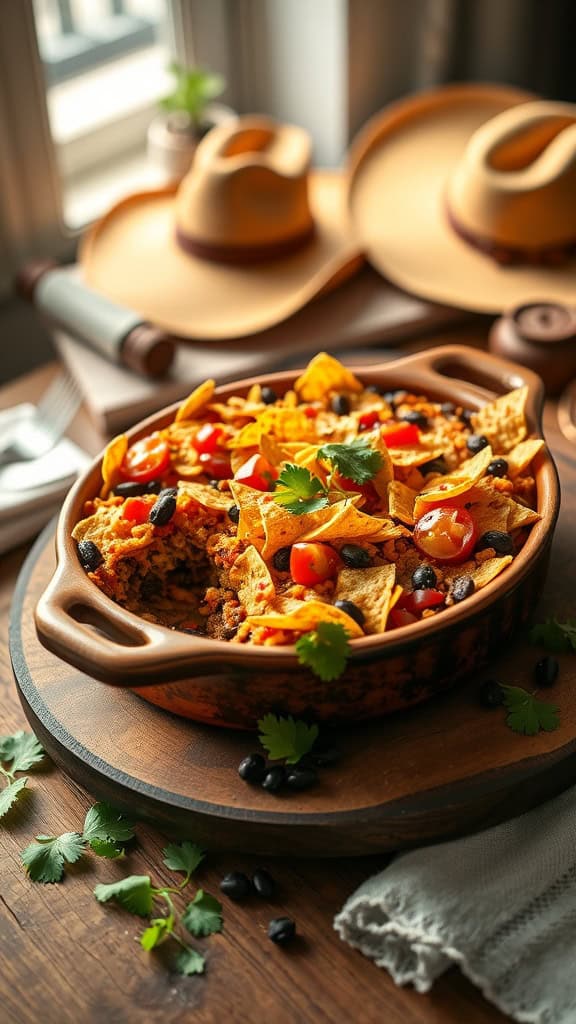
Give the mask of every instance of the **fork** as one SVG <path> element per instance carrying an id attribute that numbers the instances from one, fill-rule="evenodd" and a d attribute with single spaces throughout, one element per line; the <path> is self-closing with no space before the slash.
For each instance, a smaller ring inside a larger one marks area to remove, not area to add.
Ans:
<path id="1" fill-rule="evenodd" d="M 0 466 L 37 459 L 56 446 L 81 403 L 81 397 L 77 384 L 68 372 L 64 371 L 55 378 L 44 393 L 37 405 L 33 416 L 18 423 L 10 433 L 4 444 L 0 443 Z"/>

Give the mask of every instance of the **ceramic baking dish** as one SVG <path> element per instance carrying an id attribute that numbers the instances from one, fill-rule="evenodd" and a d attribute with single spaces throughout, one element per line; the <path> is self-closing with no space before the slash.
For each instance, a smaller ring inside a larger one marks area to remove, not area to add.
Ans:
<path id="1" fill-rule="evenodd" d="M 322 720 L 348 720 L 374 717 L 408 706 L 429 697 L 473 672 L 528 618 L 540 594 L 559 506 L 559 484 L 553 460 L 546 449 L 534 459 L 538 508 L 543 518 L 531 528 L 527 541 L 510 566 L 490 584 L 466 600 L 426 620 L 379 635 L 371 635 L 352 642 L 352 653 L 343 676 L 326 684 L 300 665 L 293 647 L 259 647 L 197 637 L 152 624 L 115 604 L 86 576 L 78 560 L 72 529 L 81 516 L 84 502 L 98 493 L 101 485 L 101 457 L 97 458 L 68 494 L 57 525 L 57 569 L 36 609 L 36 627 L 44 645 L 63 659 L 104 683 L 132 688 L 144 698 L 172 712 L 201 721 L 232 727 L 253 727 L 260 716 L 268 711 L 314 716 Z M 451 400 L 473 409 L 498 395 L 525 384 L 528 388 L 527 417 L 529 434 L 542 437 L 541 416 L 544 395 L 542 381 L 528 370 L 484 352 L 459 346 L 446 346 L 355 371 L 364 383 L 383 385 L 387 390 L 401 387 L 440 400 Z M 222 400 L 233 394 L 245 394 L 254 382 L 269 383 L 279 392 L 291 386 L 299 373 L 292 371 L 254 378 L 220 387 L 216 393 Z M 134 427 L 128 435 L 131 442 L 171 422 L 178 406 L 174 405 Z"/>

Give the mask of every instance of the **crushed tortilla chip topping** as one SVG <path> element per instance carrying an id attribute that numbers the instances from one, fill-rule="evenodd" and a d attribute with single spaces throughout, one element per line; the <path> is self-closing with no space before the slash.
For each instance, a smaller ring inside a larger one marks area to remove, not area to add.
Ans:
<path id="1" fill-rule="evenodd" d="M 103 454 L 101 494 L 87 501 L 73 532 L 86 573 L 110 598 L 148 620 L 184 632 L 237 643 L 289 646 L 321 623 L 339 624 L 353 641 L 439 614 L 463 597 L 482 589 L 508 568 L 538 518 L 534 461 L 545 446 L 542 439 L 529 436 L 525 414 L 526 388 L 519 388 L 464 416 L 462 407 L 405 390 L 379 394 L 327 353 L 319 353 L 287 392 L 254 384 L 246 394 L 219 399 L 212 380 L 201 385 L 181 404 L 172 423 L 153 434 L 158 441 L 132 476 L 128 437 L 114 437 Z M 475 530 L 461 562 L 426 556 L 414 537 L 419 519 L 432 509 L 449 507 L 451 528 L 458 530 L 457 510 L 464 509 Z M 436 582 L 429 592 L 415 590 L 413 574 L 424 564 L 433 566 Z M 509 555 L 489 546 L 484 535 L 506 534 Z M 467 445 L 472 434 L 484 435 L 483 447 L 472 455 L 479 438 Z M 329 443 L 334 456 L 318 458 L 319 449 Z M 465 586 L 454 587 L 461 577 L 470 577 Z"/>

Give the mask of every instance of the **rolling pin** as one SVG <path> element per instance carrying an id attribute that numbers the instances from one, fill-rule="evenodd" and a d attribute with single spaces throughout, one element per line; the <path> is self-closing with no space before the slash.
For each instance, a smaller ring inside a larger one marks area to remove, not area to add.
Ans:
<path id="1" fill-rule="evenodd" d="M 154 378 L 163 376 L 171 366 L 175 354 L 177 339 L 145 320 L 136 312 L 111 301 L 87 286 L 78 276 L 50 261 L 39 261 L 27 264 L 18 273 L 15 282 L 17 292 L 49 320 L 112 361 L 121 364 L 146 376 Z"/>

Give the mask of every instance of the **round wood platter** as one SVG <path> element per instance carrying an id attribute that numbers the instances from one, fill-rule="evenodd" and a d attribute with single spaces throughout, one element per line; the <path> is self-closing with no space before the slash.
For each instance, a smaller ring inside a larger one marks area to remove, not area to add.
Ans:
<path id="1" fill-rule="evenodd" d="M 105 799 L 135 816 L 152 819 L 181 838 L 189 837 L 209 847 L 227 848 L 269 855 L 343 856 L 382 852 L 434 841 L 486 827 L 530 808 L 576 781 L 576 656 L 563 655 L 559 682 L 542 696 L 560 706 L 561 728 L 529 738 L 514 733 L 506 726 L 504 710 L 484 710 L 476 700 L 479 683 L 490 676 L 509 684 L 531 688 L 534 664 L 542 654 L 521 637 L 485 672 L 424 705 L 371 723 L 340 729 L 334 738 L 343 753 L 340 763 L 321 772 L 319 786 L 304 793 L 276 796 L 242 782 L 236 771 L 240 759 L 259 747 L 255 735 L 196 724 L 155 708 L 130 691 L 110 687 L 79 672 L 44 649 L 37 638 L 33 621 L 33 609 L 54 568 L 53 537 L 49 528 L 33 548 L 21 574 L 13 605 L 10 642 L 14 672 L 23 707 L 32 727 L 53 759 L 97 798 Z M 573 541 L 573 521 L 576 510 L 576 465 L 569 448 L 556 453 L 563 485 L 563 503 L 539 617 L 557 612 L 561 618 L 575 614 L 576 547 Z"/>

